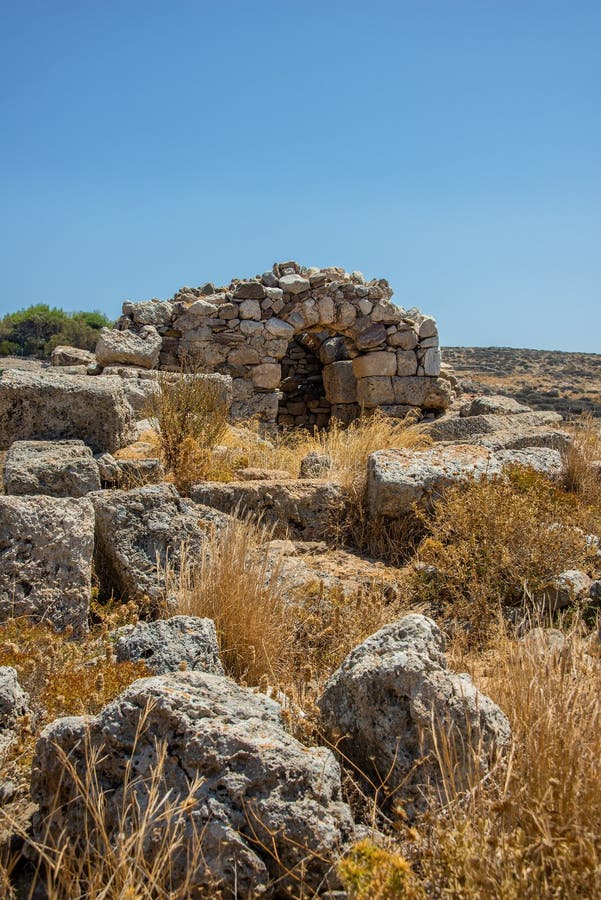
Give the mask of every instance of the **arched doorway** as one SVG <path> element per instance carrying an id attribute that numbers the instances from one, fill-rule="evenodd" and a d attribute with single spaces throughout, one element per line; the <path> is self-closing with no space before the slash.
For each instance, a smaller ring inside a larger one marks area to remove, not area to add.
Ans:
<path id="1" fill-rule="evenodd" d="M 278 408 L 278 426 L 285 428 L 298 427 L 323 429 L 328 426 L 332 418 L 347 423 L 356 418 L 360 411 L 357 401 L 357 384 L 352 365 L 352 357 L 358 354 L 349 338 L 325 329 L 323 325 L 297 333 L 289 343 L 285 354 L 281 361 L 282 379 L 280 386 L 281 395 Z"/>

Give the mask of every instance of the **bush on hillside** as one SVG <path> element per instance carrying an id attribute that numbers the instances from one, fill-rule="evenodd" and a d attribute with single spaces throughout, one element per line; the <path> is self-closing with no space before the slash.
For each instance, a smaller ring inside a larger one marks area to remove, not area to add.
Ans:
<path id="1" fill-rule="evenodd" d="M 46 304 L 37 304 L 16 312 L 5 315 L 0 321 L 0 356 L 12 355 L 33 356 L 40 358 L 48 357 L 56 346 L 63 344 L 94 351 L 100 327 L 111 326 L 112 322 L 99 311 L 68 313 L 59 308 L 52 308 Z"/>

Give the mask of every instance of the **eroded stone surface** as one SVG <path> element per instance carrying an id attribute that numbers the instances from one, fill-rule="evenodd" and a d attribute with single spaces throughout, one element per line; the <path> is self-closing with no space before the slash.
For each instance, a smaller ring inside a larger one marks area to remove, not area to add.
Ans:
<path id="1" fill-rule="evenodd" d="M 137 436 L 134 413 L 126 399 L 120 379 L 113 377 L 93 377 L 85 375 L 67 375 L 58 370 L 30 371 L 14 369 L 0 372 L 0 449 L 8 449 L 15 440 L 54 440 L 78 438 L 90 446 L 94 452 L 112 452 L 133 442 Z"/>
<path id="2" fill-rule="evenodd" d="M 343 493 L 339 485 L 332 482 L 315 479 L 233 482 L 206 482 L 193 486 L 190 497 L 197 503 L 212 507 L 227 513 L 247 515 L 257 518 L 264 524 L 274 528 L 274 537 L 285 537 L 289 535 L 306 540 L 333 540 L 337 536 L 344 507 Z"/>
<path id="3" fill-rule="evenodd" d="M 446 735 L 458 754 L 455 776 L 460 784 L 467 785 L 470 762 L 476 751 L 482 774 L 486 772 L 490 761 L 510 740 L 510 724 L 498 706 L 476 688 L 468 675 L 455 674 L 449 670 L 444 654 L 444 637 L 434 622 L 425 616 L 412 614 L 380 630 L 354 649 L 328 681 L 318 703 L 326 730 L 331 740 L 338 743 L 342 751 L 359 769 L 378 781 L 386 776 L 387 791 L 396 791 L 395 800 L 405 801 L 408 814 L 421 805 L 419 787 L 435 788 L 441 784 L 440 771 L 433 756 L 435 728 Z"/>
<path id="4" fill-rule="evenodd" d="M 5 493 L 13 495 L 27 495 L 42 494 L 51 496 L 78 497 L 101 488 L 98 465 L 93 457 L 91 449 L 79 440 L 65 441 L 17 441 L 12 445 L 7 454 L 4 471 Z"/>
<path id="5" fill-rule="evenodd" d="M 121 330 L 104 328 L 100 330 L 95 352 L 98 363 L 103 367 L 118 364 L 131 365 L 153 370 L 157 365 L 162 344 L 162 340 L 154 325 L 144 325 L 136 332 L 132 330 Z"/>
<path id="6" fill-rule="evenodd" d="M 195 504 L 181 498 L 174 486 L 169 484 L 157 484 L 126 490 L 108 490 L 89 495 L 94 505 L 96 517 L 95 542 L 95 562 L 102 596 L 114 595 L 124 601 L 147 598 L 156 602 L 164 596 L 164 572 L 168 564 L 176 573 L 184 558 L 190 566 L 198 562 L 210 528 L 224 524 L 224 518 L 211 509 L 199 509 Z"/>
<path id="7" fill-rule="evenodd" d="M 57 831 L 64 827 L 75 842 L 84 834 L 81 805 L 72 802 L 73 788 L 59 753 L 66 752 L 80 774 L 85 774 L 85 743 L 103 749 L 93 775 L 107 798 L 106 823 L 109 831 L 119 827 L 118 817 L 123 790 L 125 764 L 130 757 L 137 778 L 149 778 L 156 761 L 156 740 L 167 742 L 168 747 L 161 791 L 170 791 L 172 799 L 188 796 L 190 780 L 198 775 L 201 781 L 185 814 L 189 836 L 194 828 L 203 835 L 203 854 L 193 875 L 193 888 L 203 888 L 214 878 L 226 893 L 242 897 L 281 896 L 296 883 L 285 876 L 276 888 L 268 884 L 283 874 L 273 859 L 278 856 L 286 870 L 297 872 L 302 860 L 308 861 L 302 874 L 309 889 L 327 890 L 330 865 L 354 834 L 350 811 L 341 798 L 340 771 L 332 753 L 324 748 L 306 748 L 283 729 L 278 703 L 220 676 L 197 672 L 186 672 L 138 680 L 96 717 L 59 719 L 44 730 L 37 744 L 32 774 L 32 795 L 40 806 L 34 820 L 34 835 L 41 840 L 51 814 L 50 827 Z M 172 858 L 174 890 L 189 869 L 185 843 L 181 853 Z M 136 744 L 136 728 L 150 702 L 147 724 Z"/>
<path id="8" fill-rule="evenodd" d="M 561 454 L 557 450 L 546 448 L 530 448 L 494 452 L 485 447 L 467 444 L 447 445 L 442 444 L 426 450 L 396 449 L 377 451 L 368 458 L 367 500 L 370 514 L 373 518 L 384 517 L 401 518 L 412 513 L 414 505 L 426 508 L 439 497 L 444 489 L 467 480 L 501 475 L 506 467 L 513 465 L 529 467 L 551 477 L 557 477 L 562 470 Z"/>
<path id="9" fill-rule="evenodd" d="M 158 675 L 185 670 L 192 670 L 208 672 L 222 676 L 224 672 L 219 655 L 219 649 L 215 625 L 212 619 L 181 615 L 150 622 L 142 622 L 119 629 L 115 646 L 116 661 L 143 661 L 151 671 Z"/>
<path id="10" fill-rule="evenodd" d="M 91 572 L 94 541 L 94 509 L 88 498 L 59 498 L 43 496 L 0 496 L 0 620 L 27 615 L 36 621 L 46 621 L 58 629 L 71 626 L 77 634 L 86 630 L 91 591 Z"/>

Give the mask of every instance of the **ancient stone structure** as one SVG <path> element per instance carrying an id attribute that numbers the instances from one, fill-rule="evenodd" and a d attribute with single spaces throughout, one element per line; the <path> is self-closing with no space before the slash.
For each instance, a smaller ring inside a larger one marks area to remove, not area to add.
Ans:
<path id="1" fill-rule="evenodd" d="M 169 301 L 126 302 L 117 329 L 141 334 L 152 328 L 162 337 L 158 368 L 177 371 L 185 358 L 204 369 L 232 376 L 233 384 L 232 420 L 257 417 L 267 426 L 326 426 L 332 416 L 348 423 L 364 409 L 380 408 L 390 415 L 403 415 L 414 407 L 433 414 L 445 409 L 452 399 L 452 386 L 440 371 L 441 359 L 436 321 L 415 309 L 405 310 L 391 303 L 392 290 L 385 279 L 366 281 L 358 271 L 350 274 L 339 268 L 303 268 L 294 262 L 274 264 L 273 270 L 249 280 L 233 280 L 226 289 L 207 284 L 199 288 L 183 288 Z"/>

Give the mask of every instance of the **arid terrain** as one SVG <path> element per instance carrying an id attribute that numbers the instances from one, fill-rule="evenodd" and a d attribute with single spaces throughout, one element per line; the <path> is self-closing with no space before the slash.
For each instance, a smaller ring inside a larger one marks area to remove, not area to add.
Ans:
<path id="1" fill-rule="evenodd" d="M 3 358 L 0 373 L 0 897 L 15 900 L 242 898 L 368 900 L 596 898 L 601 892 L 600 698 L 601 443 L 598 357 L 509 350 L 449 350 L 442 368 L 436 322 L 417 310 L 401 311 L 390 303 L 386 281 L 365 283 L 359 273 L 309 269 L 290 262 L 222 290 L 207 285 L 164 300 L 127 303 L 115 328 L 99 327 L 95 350 L 58 344 L 45 359 Z"/>
<path id="2" fill-rule="evenodd" d="M 466 390 L 489 394 L 500 393 L 527 404 L 536 409 L 556 411 L 567 417 L 587 412 L 596 417 L 601 417 L 601 354 L 572 353 L 557 351 L 505 348 L 500 347 L 444 347 L 443 360 L 452 367 Z"/>

